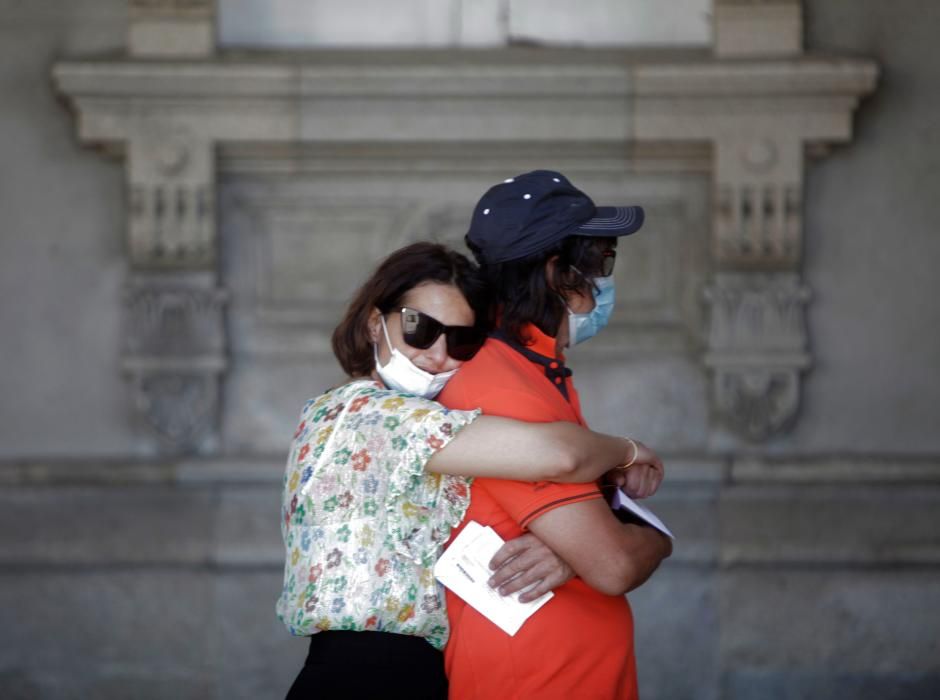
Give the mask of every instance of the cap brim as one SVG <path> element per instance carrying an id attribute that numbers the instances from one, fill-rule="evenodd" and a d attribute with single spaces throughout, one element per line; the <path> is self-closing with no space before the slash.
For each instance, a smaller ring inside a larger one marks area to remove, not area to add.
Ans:
<path id="1" fill-rule="evenodd" d="M 632 234 L 641 228 L 645 217 L 642 207 L 638 206 L 628 206 L 626 207 L 597 207 L 595 216 L 577 227 L 572 233 L 576 235 L 608 237 L 614 237 Z"/>

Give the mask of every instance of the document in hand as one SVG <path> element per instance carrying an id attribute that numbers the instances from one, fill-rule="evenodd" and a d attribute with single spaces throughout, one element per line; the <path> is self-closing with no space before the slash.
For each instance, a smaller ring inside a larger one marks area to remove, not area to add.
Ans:
<path id="1" fill-rule="evenodd" d="M 672 539 L 676 538 L 663 522 L 653 513 L 648 509 L 629 498 L 621 489 L 617 488 L 614 492 L 610 505 L 613 510 L 626 510 L 665 534 Z"/>
<path id="2" fill-rule="evenodd" d="M 520 629 L 524 622 L 554 595 L 551 591 L 531 602 L 522 603 L 517 600 L 521 592 L 506 596 L 501 595 L 487 583 L 492 573 L 489 567 L 489 562 L 505 541 L 490 527 L 485 527 L 471 520 L 434 565 L 434 574 L 438 580 L 472 607 L 512 637 Z"/>

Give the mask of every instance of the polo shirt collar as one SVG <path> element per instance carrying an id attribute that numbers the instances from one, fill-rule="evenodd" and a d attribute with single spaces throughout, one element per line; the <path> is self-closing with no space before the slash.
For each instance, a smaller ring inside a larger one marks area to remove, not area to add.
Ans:
<path id="1" fill-rule="evenodd" d="M 556 351 L 557 345 L 555 337 L 550 336 L 542 331 L 536 325 L 529 323 L 523 329 L 523 336 L 529 338 L 530 342 L 526 343 L 526 347 L 536 353 L 552 361 L 559 360 L 564 363 L 565 359 L 564 355 L 556 356 Z"/>
<path id="2" fill-rule="evenodd" d="M 564 355 L 556 356 L 556 339 L 543 332 L 531 323 L 523 328 L 523 335 L 531 341 L 525 346 L 519 344 L 512 340 L 499 328 L 490 335 L 495 338 L 500 340 L 532 362 L 541 366 L 547 379 L 555 386 L 567 401 L 570 401 L 567 386 L 567 380 L 572 374 L 571 370 L 566 367 Z"/>

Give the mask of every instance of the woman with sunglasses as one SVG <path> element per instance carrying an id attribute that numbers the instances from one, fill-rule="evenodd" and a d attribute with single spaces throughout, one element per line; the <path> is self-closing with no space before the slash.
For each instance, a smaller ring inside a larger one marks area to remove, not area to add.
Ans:
<path id="1" fill-rule="evenodd" d="M 475 267 L 463 256 L 438 244 L 417 243 L 391 254 L 358 291 L 332 337 L 334 353 L 352 381 L 307 402 L 294 437 L 284 481 L 282 532 L 286 547 L 285 581 L 276 610 L 293 635 L 312 636 L 307 661 L 287 697 L 371 697 L 379 693 L 424 698 L 448 696 L 441 652 L 449 632 L 443 596 L 431 568 L 469 505 L 470 476 L 538 481 L 587 482 L 624 463 L 656 465 L 659 458 L 639 442 L 594 433 L 569 422 L 536 424 L 480 415 L 480 411 L 450 411 L 432 400 L 446 382 L 484 343 L 488 328 L 488 295 Z M 520 553 L 494 575 L 504 595 L 528 587 L 521 600 L 532 600 L 571 577 L 569 567 L 528 534 L 507 551 Z"/>

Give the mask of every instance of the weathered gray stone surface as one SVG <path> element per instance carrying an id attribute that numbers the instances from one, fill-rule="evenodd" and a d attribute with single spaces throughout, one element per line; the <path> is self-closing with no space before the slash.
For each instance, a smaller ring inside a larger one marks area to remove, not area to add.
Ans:
<path id="1" fill-rule="evenodd" d="M 700 564 L 686 565 L 676 561 L 666 561 L 655 575 L 655 585 L 646 585 L 628 595 L 634 615 L 639 685 L 643 697 L 660 698 L 686 698 L 690 700 L 717 700 L 723 697 L 720 692 L 720 677 L 722 662 L 720 641 L 721 623 L 719 604 L 719 573 L 713 566 Z M 674 557 L 682 554 L 677 550 Z"/>
<path id="2" fill-rule="evenodd" d="M 4 229 L 0 239 L 0 334 L 0 457 L 30 454 L 69 456 L 79 453 L 100 455 L 132 452 L 136 448 L 126 419 L 132 407 L 116 367 L 119 339 L 120 289 L 124 266 L 121 230 L 122 168 L 113 162 L 93 157 L 76 142 L 72 120 L 58 102 L 48 82 L 48 68 L 57 57 L 73 53 L 86 55 L 116 50 L 123 44 L 125 9 L 123 0 L 65 3 L 43 0 L 35 2 L 3 2 L 0 8 L 0 207 Z"/>
<path id="3" fill-rule="evenodd" d="M 940 373 L 936 372 L 940 350 L 935 299 L 940 295 L 940 279 L 934 263 L 940 256 L 940 244 L 933 209 L 940 153 L 931 140 L 940 123 L 940 94 L 933 88 L 940 79 L 940 63 L 934 38 L 940 28 L 940 7 L 930 2 L 906 2 L 893 7 L 874 1 L 851 3 L 820 1 L 807 3 L 807 46 L 821 52 L 849 50 L 874 57 L 882 64 L 884 79 L 877 94 L 857 117 L 855 143 L 811 165 L 807 175 L 805 227 L 806 237 L 805 276 L 815 295 L 807 317 L 818 368 L 805 384 L 805 411 L 792 435 L 780 443 L 804 451 L 829 452 L 845 449 L 853 452 L 936 453 L 940 448 Z"/>
<path id="4" fill-rule="evenodd" d="M 282 572 L 280 566 L 262 571 L 224 574 L 214 578 L 213 625 L 207 630 L 213 663 L 211 672 L 212 698 L 225 699 L 283 698 L 306 658 L 308 644 L 305 638 L 291 637 L 273 614 L 274 603 L 281 590 Z"/>
<path id="5" fill-rule="evenodd" d="M 5 489 L 0 496 L 0 559 L 6 565 L 52 564 L 66 566 L 149 565 L 161 562 L 204 566 L 212 557 L 214 494 L 199 488 L 181 490 L 175 487 L 150 484 L 135 486 L 110 486 L 97 483 L 75 486 L 61 485 L 54 482 L 39 486 L 24 486 Z"/>
<path id="6" fill-rule="evenodd" d="M 721 651 L 725 672 L 722 680 L 723 696 L 733 698 L 859 697 L 934 698 L 940 689 L 937 662 L 940 644 L 937 637 L 940 584 L 938 571 L 805 570 L 804 566 L 791 571 L 779 568 L 767 571 L 731 571 L 724 575 L 721 590 Z"/>
<path id="7" fill-rule="evenodd" d="M 147 566 L 138 568 L 107 567 L 100 569 L 65 568 L 58 570 L 38 569 L 0 574 L 0 607 L 5 639 L 0 652 L 0 680 L 25 697 L 54 698 L 205 698 L 210 686 L 207 629 L 211 619 L 212 578 L 204 572 L 189 570 L 169 571 Z"/>

